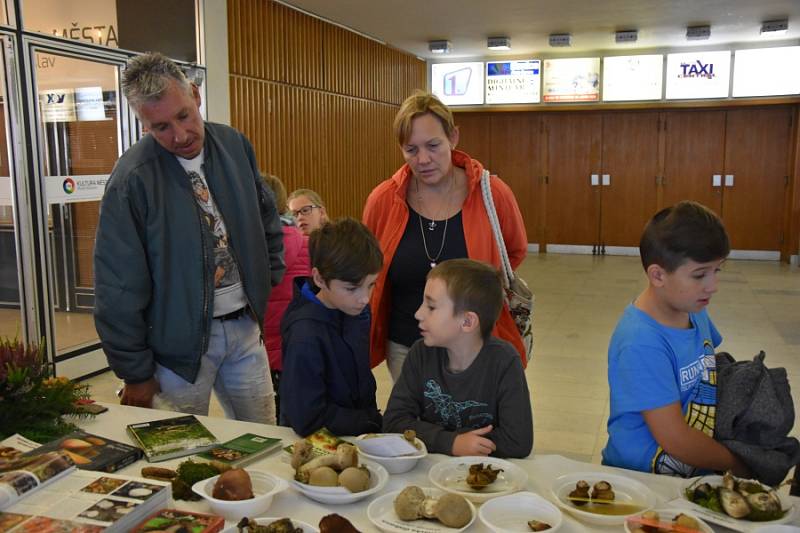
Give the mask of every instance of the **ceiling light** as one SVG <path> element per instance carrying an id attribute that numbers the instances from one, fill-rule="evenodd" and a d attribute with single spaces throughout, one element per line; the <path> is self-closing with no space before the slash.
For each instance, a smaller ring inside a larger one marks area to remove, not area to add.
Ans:
<path id="1" fill-rule="evenodd" d="M 767 21 L 763 22 L 760 30 L 760 34 L 763 35 L 767 34 L 770 36 L 783 35 L 788 32 L 788 19 L 781 20 L 777 20 Z"/>
<path id="2" fill-rule="evenodd" d="M 637 41 L 638 37 L 638 30 L 625 30 L 621 31 L 615 31 L 615 42 L 619 44 L 622 43 L 633 43 Z"/>
<path id="3" fill-rule="evenodd" d="M 709 25 L 703 25 L 701 26 L 691 26 L 687 27 L 686 32 L 686 36 L 687 40 L 705 40 L 709 39 L 711 34 L 711 30 Z"/>
<path id="4" fill-rule="evenodd" d="M 510 38 L 506 37 L 489 37 L 487 41 L 487 48 L 491 50 L 511 50 L 511 43 Z"/>
<path id="5" fill-rule="evenodd" d="M 451 52 L 451 43 L 447 40 L 436 40 L 428 42 L 430 52 L 436 54 L 446 54 Z"/>
<path id="6" fill-rule="evenodd" d="M 571 34 L 567 33 L 563 33 L 559 34 L 549 34 L 549 45 L 552 47 L 567 47 L 571 46 Z"/>

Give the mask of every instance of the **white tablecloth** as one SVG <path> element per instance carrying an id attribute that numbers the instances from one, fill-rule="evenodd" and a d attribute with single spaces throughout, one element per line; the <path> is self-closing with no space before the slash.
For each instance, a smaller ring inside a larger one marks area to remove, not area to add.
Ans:
<path id="1" fill-rule="evenodd" d="M 568 473 L 603 471 L 616 473 L 641 481 L 657 495 L 661 507 L 676 497 L 684 480 L 675 478 L 625 470 L 576 461 L 557 455 L 535 455 L 528 459 L 511 461 L 528 473 L 527 489 L 553 501 L 549 488 L 557 477 Z M 367 518 L 367 506 L 376 496 L 348 505 L 324 505 L 311 500 L 290 488 L 276 496 L 266 515 L 294 518 L 316 526 L 323 516 L 335 512 L 347 518 L 363 533 L 380 531 Z M 129 424 L 178 416 L 172 412 L 109 404 L 104 404 L 110 410 L 90 420 L 82 420 L 77 423 L 85 431 L 122 442 L 131 442 L 125 428 Z M 285 446 L 300 438 L 289 428 L 236 421 L 226 419 L 200 416 L 199 418 L 220 441 L 226 441 L 248 432 L 271 437 L 282 438 Z M 400 490 L 411 484 L 425 487 L 432 486 L 428 478 L 428 471 L 436 462 L 446 459 L 446 455 L 430 454 L 419 462 L 409 473 L 391 475 L 382 493 Z M 283 452 L 275 452 L 256 462 L 249 464 L 248 468 L 268 471 L 290 480 L 294 472 L 288 463 L 288 455 Z M 584 533 L 590 531 L 620 531 L 623 527 L 605 528 L 581 522 L 564 513 L 564 523 L 558 533 Z M 193 502 L 175 501 L 176 508 L 201 512 L 211 512 L 206 502 Z M 140 461 L 120 471 L 124 474 L 139 476 L 142 467 L 152 464 Z M 477 519 L 466 533 L 482 533 L 488 529 Z M 153 464 L 173 468 L 186 457 Z M 797 515 L 793 523 L 800 525 Z M 711 523 L 715 529 L 726 530 Z M 800 499 L 795 499 L 796 506 Z"/>

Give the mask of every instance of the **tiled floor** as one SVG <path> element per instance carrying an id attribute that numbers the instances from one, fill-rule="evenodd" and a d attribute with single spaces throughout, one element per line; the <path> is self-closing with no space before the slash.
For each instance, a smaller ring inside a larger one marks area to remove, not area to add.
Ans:
<path id="1" fill-rule="evenodd" d="M 534 411 L 535 453 L 557 453 L 581 460 L 599 462 L 601 449 L 605 445 L 609 398 L 606 373 L 606 351 L 609 337 L 622 310 L 644 286 L 645 280 L 638 257 L 600 257 L 554 254 L 531 254 L 518 272 L 527 280 L 536 295 L 535 318 L 535 356 L 527 371 Z M 721 347 L 740 359 L 752 357 L 761 349 L 766 350 L 768 366 L 786 366 L 790 380 L 800 379 L 800 270 L 775 262 L 728 261 L 724 267 L 718 292 L 709 308 L 712 318 L 725 339 Z M 100 400 L 112 401 L 117 382 L 113 375 L 108 374 L 91 379 L 94 397 Z M 378 405 L 384 408 L 391 390 L 391 381 L 384 364 L 375 369 L 378 386 Z M 212 406 L 212 415 L 222 416 L 215 402 Z"/>

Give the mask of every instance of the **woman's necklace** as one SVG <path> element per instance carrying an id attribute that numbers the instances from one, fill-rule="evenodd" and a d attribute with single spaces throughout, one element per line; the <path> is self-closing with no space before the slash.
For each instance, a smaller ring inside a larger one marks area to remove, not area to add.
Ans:
<path id="1" fill-rule="evenodd" d="M 431 268 L 434 268 L 442 254 L 446 240 L 447 233 L 447 229 L 449 218 L 445 218 L 441 244 L 439 249 L 436 255 L 432 257 L 428 249 L 421 213 L 417 212 L 420 231 L 423 242 L 423 246 Z M 450 199 L 452 196 L 453 183 L 455 179 L 454 172 L 451 178 L 451 183 L 447 195 L 447 201 L 444 206 L 446 215 L 450 204 Z M 437 224 L 435 220 L 431 219 L 427 226 L 429 231 L 435 230 Z M 419 192 L 419 184 L 417 180 L 416 184 L 418 201 L 422 207 L 422 198 Z"/>
<path id="2" fill-rule="evenodd" d="M 453 165 L 450 177 L 450 185 L 446 194 L 447 202 L 444 206 L 445 210 L 449 207 L 449 201 L 454 187 L 455 177 L 455 168 Z M 429 231 L 434 231 L 437 225 L 436 219 L 441 218 L 441 211 L 437 211 L 431 219 L 427 223 L 427 227 Z M 415 177 L 415 182 L 417 198 L 420 208 L 424 208 L 424 202 L 420 191 L 418 178 Z"/>

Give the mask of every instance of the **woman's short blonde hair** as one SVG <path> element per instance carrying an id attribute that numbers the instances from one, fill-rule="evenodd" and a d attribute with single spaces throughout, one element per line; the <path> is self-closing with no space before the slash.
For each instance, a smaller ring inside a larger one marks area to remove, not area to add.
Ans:
<path id="1" fill-rule="evenodd" d="M 411 135 L 412 123 L 413 119 L 425 114 L 431 114 L 440 122 L 447 137 L 451 138 L 455 128 L 453 116 L 449 108 L 431 93 L 417 90 L 403 102 L 394 120 L 394 132 L 400 145 L 406 143 Z"/>
<path id="2" fill-rule="evenodd" d="M 275 197 L 277 210 L 281 214 L 288 212 L 287 199 L 287 192 L 284 184 L 278 177 L 267 173 L 262 173 L 262 178 L 268 187 L 272 190 Z"/>
<path id="3" fill-rule="evenodd" d="M 299 197 L 304 196 L 308 198 L 314 205 L 324 208 L 326 207 L 320 195 L 316 192 L 312 190 L 308 189 L 297 189 L 288 196 L 287 202 Z"/>

